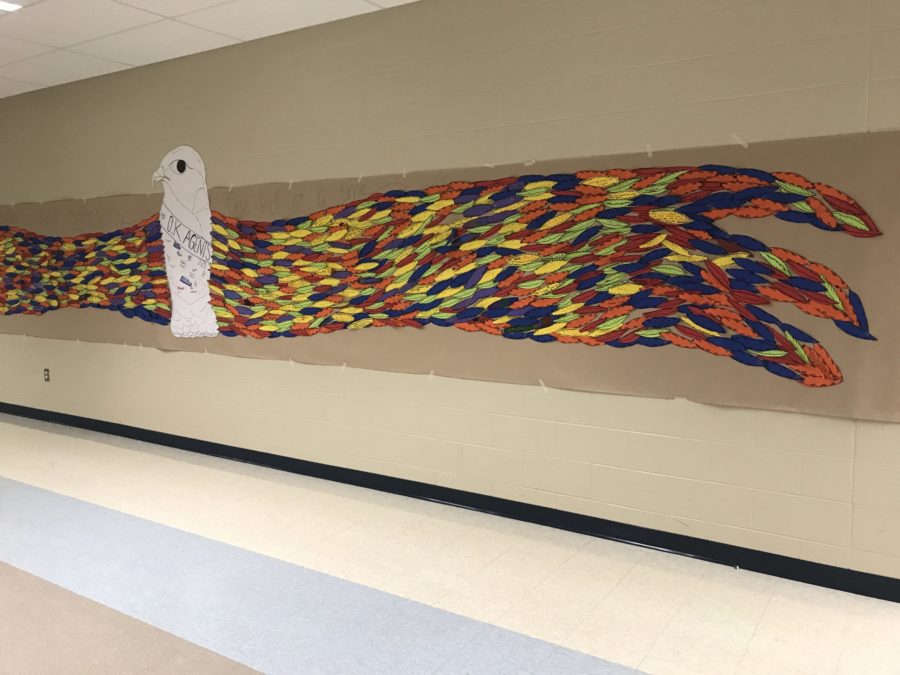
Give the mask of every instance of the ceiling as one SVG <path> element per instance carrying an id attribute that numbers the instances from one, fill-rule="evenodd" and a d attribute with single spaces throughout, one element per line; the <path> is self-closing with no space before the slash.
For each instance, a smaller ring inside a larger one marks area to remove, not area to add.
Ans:
<path id="1" fill-rule="evenodd" d="M 416 0 L 14 0 L 24 8 L 12 13 L 0 12 L 0 98 L 174 58 L 408 3 Z"/>

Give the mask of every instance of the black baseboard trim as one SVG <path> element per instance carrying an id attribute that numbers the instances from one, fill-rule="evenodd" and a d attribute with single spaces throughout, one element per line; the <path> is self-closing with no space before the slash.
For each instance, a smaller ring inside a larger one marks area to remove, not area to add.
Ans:
<path id="1" fill-rule="evenodd" d="M 298 459 L 68 414 L 0 402 L 0 413 L 65 425 L 208 455 L 230 459 L 303 475 L 480 511 L 504 517 L 583 534 L 661 550 L 720 564 L 889 601 L 900 602 L 900 579 L 896 579 L 711 541 L 466 491 Z"/>

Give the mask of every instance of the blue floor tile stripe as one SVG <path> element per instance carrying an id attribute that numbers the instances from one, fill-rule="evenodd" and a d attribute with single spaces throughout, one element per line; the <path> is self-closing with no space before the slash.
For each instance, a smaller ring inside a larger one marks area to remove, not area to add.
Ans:
<path id="1" fill-rule="evenodd" d="M 488 624 L 166 526 L 0 477 L 0 560 L 265 673 L 355 673 L 400 675 L 406 673 L 534 673 L 625 674 L 635 670 Z"/>

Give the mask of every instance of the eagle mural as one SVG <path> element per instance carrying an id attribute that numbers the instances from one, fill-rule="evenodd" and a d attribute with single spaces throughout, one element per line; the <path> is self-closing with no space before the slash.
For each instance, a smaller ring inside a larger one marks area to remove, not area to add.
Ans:
<path id="1" fill-rule="evenodd" d="M 175 337 L 293 337 L 378 326 L 417 327 L 432 325 L 484 332 L 507 338 L 613 347 L 683 347 L 730 358 L 815 388 L 842 382 L 839 367 L 815 337 L 778 319 L 772 305 L 787 302 L 810 316 L 828 319 L 853 338 L 872 339 L 861 299 L 835 271 L 800 254 L 722 229 L 722 219 L 775 217 L 790 227 L 812 226 L 830 233 L 866 238 L 881 234 L 873 221 L 853 199 L 836 188 L 793 174 L 713 165 L 622 169 L 514 177 L 477 182 L 454 182 L 418 190 L 395 190 L 295 218 L 265 222 L 237 220 L 210 210 L 202 158 L 186 145 L 169 152 L 154 176 L 165 188 L 160 213 L 124 230 L 67 237 L 44 236 L 13 227 L 0 227 L 0 314 L 38 314 L 62 308 L 97 307 L 171 327 Z"/>

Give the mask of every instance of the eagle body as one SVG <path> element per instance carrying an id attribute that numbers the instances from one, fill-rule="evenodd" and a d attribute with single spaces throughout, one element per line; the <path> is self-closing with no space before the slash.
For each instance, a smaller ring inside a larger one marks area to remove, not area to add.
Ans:
<path id="1" fill-rule="evenodd" d="M 191 148 L 182 146 L 172 151 L 164 159 L 153 179 L 163 183 L 164 195 L 159 215 L 160 231 L 164 246 L 165 264 L 171 299 L 171 330 L 174 336 L 183 338 L 214 337 L 220 334 L 210 300 L 209 284 L 211 255 L 211 215 L 205 178 L 205 169 L 199 155 Z"/>
<path id="2" fill-rule="evenodd" d="M 0 226 L 0 314 L 39 313 L 66 307 L 100 307 L 168 326 L 176 337 L 295 337 L 371 327 L 448 327 L 506 338 L 623 348 L 632 346 L 696 348 L 813 387 L 837 385 L 844 377 L 825 347 L 807 332 L 778 318 L 778 304 L 790 304 L 805 314 L 832 322 L 851 337 L 873 340 L 861 299 L 832 268 L 801 255 L 725 229 L 722 221 L 770 217 L 774 227 L 811 227 L 857 238 L 877 237 L 880 232 L 866 211 L 845 192 L 794 173 L 711 165 L 620 169 L 512 177 L 476 182 L 458 181 L 417 190 L 392 190 L 302 216 L 270 222 L 241 221 L 210 210 L 203 161 L 193 149 L 183 146 L 168 153 L 154 176 L 165 188 L 159 215 L 120 231 L 74 237 L 48 237 Z"/>

